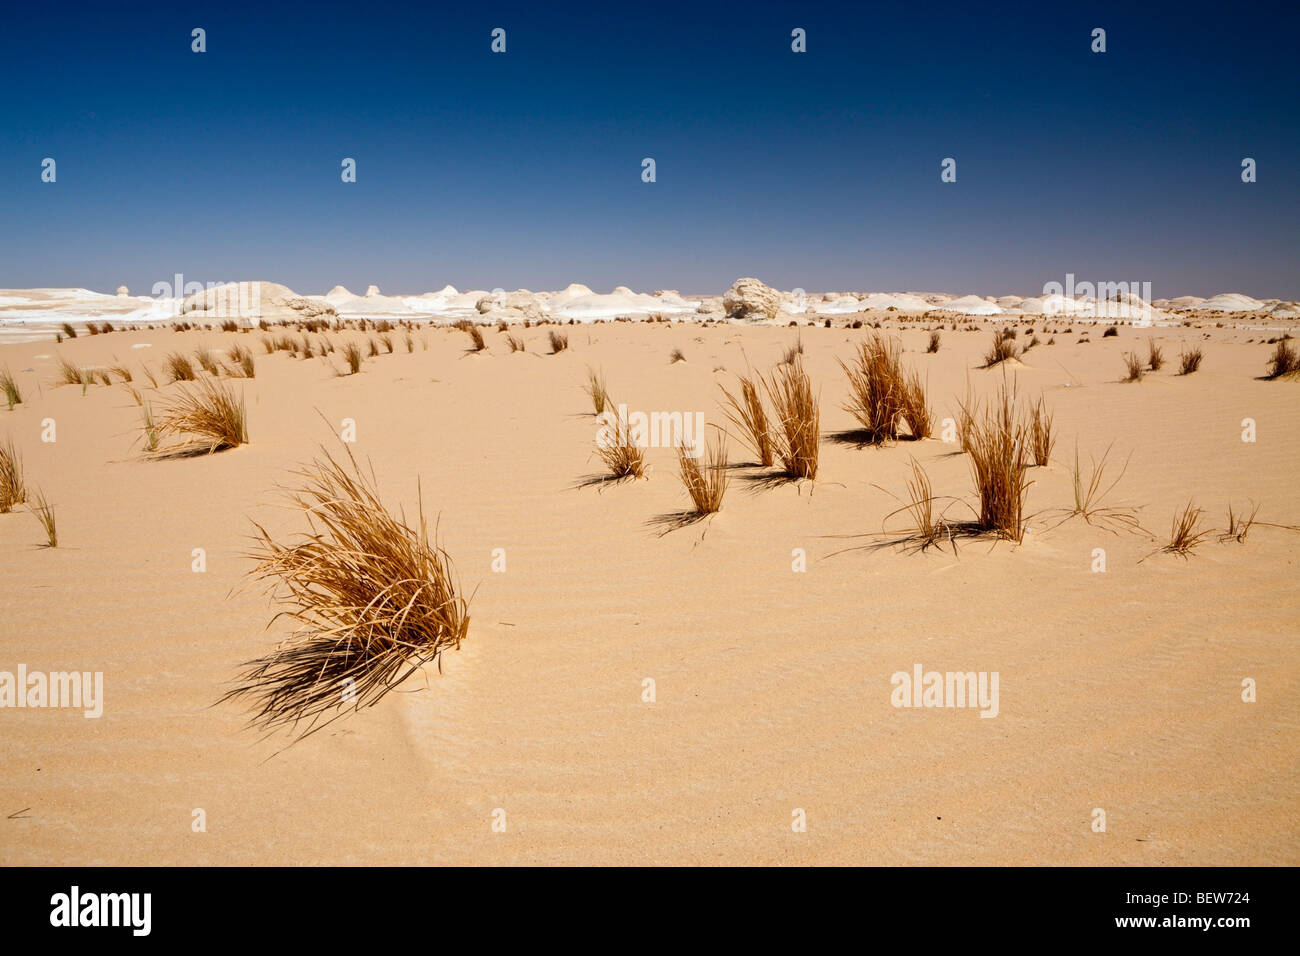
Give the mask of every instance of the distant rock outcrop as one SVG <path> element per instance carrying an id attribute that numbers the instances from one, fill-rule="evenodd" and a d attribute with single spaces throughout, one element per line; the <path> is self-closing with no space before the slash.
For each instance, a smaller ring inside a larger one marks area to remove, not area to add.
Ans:
<path id="1" fill-rule="evenodd" d="M 726 315 L 730 318 L 758 320 L 766 319 L 771 320 L 776 318 L 780 304 L 778 293 L 756 278 L 743 277 L 736 280 L 723 297 L 723 305 Z"/>
<path id="2" fill-rule="evenodd" d="M 298 321 L 314 319 L 332 320 L 338 316 L 334 306 L 322 298 L 300 296 L 292 290 L 277 283 L 262 281 L 250 281 L 224 284 L 186 297 L 182 302 L 180 313 L 198 321 L 233 319 L 248 322 L 265 321 L 269 323 Z"/>
<path id="3" fill-rule="evenodd" d="M 129 290 L 127 286 L 123 285 L 116 290 L 116 294 L 119 296 L 125 297 L 129 295 Z"/>

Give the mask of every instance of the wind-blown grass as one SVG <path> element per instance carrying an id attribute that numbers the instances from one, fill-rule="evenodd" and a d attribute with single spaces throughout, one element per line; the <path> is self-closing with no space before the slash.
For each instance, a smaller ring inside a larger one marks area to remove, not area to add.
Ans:
<path id="1" fill-rule="evenodd" d="M 53 548 L 58 548 L 58 538 L 56 518 L 53 508 L 42 491 L 37 490 L 32 494 L 31 512 L 41 524 L 46 536 L 46 547 Z"/>
<path id="2" fill-rule="evenodd" d="M 461 596 L 450 557 L 429 534 L 420 493 L 417 527 L 408 526 L 404 512 L 392 513 L 381 501 L 373 472 L 363 473 L 349 451 L 346 464 L 325 453 L 295 473 L 302 485 L 287 492 L 291 506 L 304 514 L 309 529 L 286 543 L 275 540 L 262 525 L 255 523 L 252 578 L 264 584 L 283 609 L 271 620 L 286 616 L 299 626 L 294 635 L 269 654 L 245 664 L 239 682 L 222 700 L 247 700 L 256 708 L 251 723 L 269 731 L 308 723 L 299 740 L 350 711 L 372 706 L 424 664 L 438 660 L 447 648 L 457 649 L 469 633 L 468 601 Z"/>
<path id="3" fill-rule="evenodd" d="M 11 409 L 23 401 L 21 391 L 7 366 L 0 366 L 0 388 L 4 393 L 7 403 Z"/>
<path id="4" fill-rule="evenodd" d="M 678 446 L 679 469 L 680 477 L 693 503 L 695 513 L 699 515 L 711 514 L 720 511 L 728 482 L 728 457 L 725 439 L 719 438 L 717 445 L 708 449 L 706 465 L 702 467 L 697 457 L 692 457 L 682 445 Z"/>
<path id="5" fill-rule="evenodd" d="M 771 430 L 758 389 L 753 378 L 738 374 L 741 393 L 739 400 L 723 386 L 721 386 L 726 402 L 723 407 L 725 414 L 739 432 L 739 436 L 753 451 L 762 466 L 772 466 L 774 459 Z"/>
<path id="6" fill-rule="evenodd" d="M 1020 542 L 1023 537 L 1024 502 L 1030 482 L 1026 478 L 1028 463 L 1028 425 L 1016 420 L 1014 388 L 1009 388 L 1004 382 L 999 393 L 981 418 L 970 417 L 969 453 L 974 481 L 979 500 L 976 525 L 980 531 Z"/>
<path id="7" fill-rule="evenodd" d="M 10 513 L 14 506 L 27 501 L 27 495 L 21 457 L 10 438 L 0 445 L 0 513 Z"/>
<path id="8" fill-rule="evenodd" d="M 597 439 L 596 452 L 614 478 L 639 478 L 645 475 L 644 449 L 636 442 L 626 414 L 617 414 L 611 411 L 605 411 L 605 422 Z"/>
<path id="9" fill-rule="evenodd" d="M 246 411 L 242 396 L 237 396 L 228 383 L 215 379 L 205 379 L 169 398 L 159 409 L 157 431 L 158 436 L 178 435 L 190 438 L 197 447 L 205 446 L 208 453 L 227 448 L 232 448 L 248 442 Z"/>
<path id="10" fill-rule="evenodd" d="M 763 386 L 774 412 L 773 448 L 785 474 L 791 479 L 815 479 L 818 468 L 820 433 L 819 407 L 810 380 L 800 358 L 796 356 L 793 362 L 779 364 L 770 377 L 762 379 Z"/>

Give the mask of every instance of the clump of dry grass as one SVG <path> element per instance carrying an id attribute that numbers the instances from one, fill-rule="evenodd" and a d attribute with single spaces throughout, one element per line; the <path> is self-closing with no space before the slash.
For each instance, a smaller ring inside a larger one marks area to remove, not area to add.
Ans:
<path id="1" fill-rule="evenodd" d="M 607 391 L 604 375 L 589 367 L 587 371 L 588 375 L 588 381 L 585 389 L 592 402 L 594 414 L 601 415 L 612 403 Z"/>
<path id="2" fill-rule="evenodd" d="M 202 347 L 196 351 L 195 356 L 201 368 L 209 374 L 215 376 L 220 375 L 220 370 L 214 358 L 211 350 L 205 347 Z"/>
<path id="3" fill-rule="evenodd" d="M 1185 558 L 1191 555 L 1205 537 L 1212 533 L 1211 529 L 1200 529 L 1200 523 L 1203 510 L 1189 502 L 1181 511 L 1175 514 L 1172 524 L 1169 542 L 1160 548 L 1159 552 L 1177 554 Z"/>
<path id="4" fill-rule="evenodd" d="M 164 369 L 171 382 L 186 381 L 193 381 L 197 379 L 193 366 L 187 357 L 180 353 L 173 352 L 168 354 L 164 361 Z"/>
<path id="5" fill-rule="evenodd" d="M 694 505 L 694 512 L 698 515 L 706 515 L 720 511 L 728 482 L 728 458 L 725 440 L 719 437 L 718 444 L 708 450 L 706 465 L 702 468 L 697 456 L 691 456 L 683 445 L 678 446 L 680 477 Z"/>
<path id="6" fill-rule="evenodd" d="M 424 664 L 438 660 L 446 648 L 458 649 L 469 628 L 468 600 L 461 596 L 450 557 L 429 535 L 420 493 L 417 529 L 408 525 L 403 511 L 394 514 L 382 503 L 373 471 L 364 474 L 349 451 L 346 464 L 326 453 L 295 473 L 303 483 L 288 494 L 291 507 L 302 510 L 310 528 L 288 543 L 278 542 L 257 523 L 251 577 L 264 584 L 283 609 L 275 617 L 286 616 L 299 626 L 294 635 L 270 654 L 246 664 L 239 682 L 222 700 L 249 700 L 257 708 L 251 722 L 268 731 L 308 722 L 302 738 L 349 711 L 373 705 Z"/>
<path id="7" fill-rule="evenodd" d="M 795 343 L 786 350 L 780 363 L 788 365 L 793 364 L 802 356 L 804 351 L 801 338 L 797 333 Z"/>
<path id="8" fill-rule="evenodd" d="M 108 367 L 108 372 L 118 376 L 125 383 L 130 383 L 134 380 L 129 367 L 123 364 L 115 364 Z"/>
<path id="9" fill-rule="evenodd" d="M 645 476 L 645 462 L 644 451 L 634 440 L 628 418 L 625 414 L 616 414 L 612 411 L 604 413 L 606 420 L 597 441 L 597 453 L 613 477 L 618 478 L 639 478 Z"/>
<path id="10" fill-rule="evenodd" d="M 1003 383 L 998 396 L 978 419 L 970 412 L 971 429 L 968 448 L 979 504 L 976 525 L 979 530 L 1019 542 L 1023 536 L 1023 506 L 1030 482 L 1026 478 L 1028 463 L 1028 426 L 1016 420 L 1014 388 Z"/>
<path id="11" fill-rule="evenodd" d="M 413 354 L 414 350 L 414 337 L 407 331 L 404 335 L 403 340 L 408 354 Z"/>
<path id="12" fill-rule="evenodd" d="M 1007 360 L 1017 358 L 1021 351 L 1014 337 L 995 332 L 993 336 L 993 343 L 985 356 L 984 367 L 989 368 Z"/>
<path id="13" fill-rule="evenodd" d="M 673 364 L 685 361 L 685 356 L 680 348 L 674 348 L 670 354 L 670 364 Z"/>
<path id="14" fill-rule="evenodd" d="M 1085 481 L 1082 474 L 1077 443 L 1072 473 L 1073 507 L 1064 510 L 1064 515 L 1057 525 L 1074 517 L 1082 518 L 1086 523 L 1117 533 L 1120 529 L 1134 532 L 1143 530 L 1134 511 L 1130 508 L 1107 506 L 1103 503 L 1125 475 L 1128 463 L 1127 458 L 1114 479 L 1107 484 L 1106 475 L 1109 464 L 1110 445 L 1099 459 L 1092 458 L 1089 478 Z"/>
<path id="15" fill-rule="evenodd" d="M 1125 353 L 1124 358 L 1126 373 L 1123 381 L 1127 382 L 1142 381 L 1145 369 L 1143 361 L 1133 352 Z"/>
<path id="16" fill-rule="evenodd" d="M 802 364 L 802 360 L 796 356 L 793 362 L 779 364 L 770 377 L 761 380 L 774 414 L 773 449 L 786 475 L 794 479 L 815 479 L 817 474 L 820 437 L 819 408 L 809 377 Z"/>
<path id="17" fill-rule="evenodd" d="M 1224 542 L 1235 539 L 1238 543 L 1244 543 L 1255 521 L 1259 506 L 1252 503 L 1252 509 L 1249 514 L 1236 512 L 1232 504 L 1228 505 L 1228 524 L 1224 532 L 1219 535 L 1219 541 Z"/>
<path id="18" fill-rule="evenodd" d="M 394 349 L 391 333 L 385 332 L 379 335 L 379 338 L 381 343 L 384 347 L 386 353 L 392 354 Z M 481 334 L 479 337 L 479 341 L 481 341 Z"/>
<path id="19" fill-rule="evenodd" d="M 902 532 L 904 536 L 903 545 L 913 545 L 922 552 L 931 546 L 941 546 L 946 539 L 952 545 L 957 527 L 949 522 L 942 513 L 936 511 L 935 504 L 939 499 L 933 495 L 930 479 L 921 465 L 913 457 L 911 461 L 912 477 L 906 484 L 908 497 L 903 506 L 885 517 L 886 524 L 894 515 L 906 512 L 912 519 L 912 527 Z"/>
<path id="20" fill-rule="evenodd" d="M 1045 409 L 1044 401 L 1041 396 L 1031 411 L 1030 428 L 1030 438 L 1034 464 L 1041 467 L 1046 466 L 1049 462 L 1055 441 L 1052 429 L 1053 421 L 1053 414 Z"/>
<path id="21" fill-rule="evenodd" d="M 476 325 L 472 324 L 468 324 L 465 329 L 471 339 L 471 351 L 478 352 L 483 352 L 486 348 L 486 344 L 481 329 Z"/>
<path id="22" fill-rule="evenodd" d="M 1151 338 L 1148 343 L 1148 351 L 1147 366 L 1150 371 L 1157 372 L 1164 366 L 1164 359 L 1163 352 L 1160 347 L 1155 344 L 1155 340 Z"/>
<path id="23" fill-rule="evenodd" d="M 208 453 L 227 448 L 232 448 L 248 442 L 246 411 L 242 396 L 237 396 L 229 384 L 215 379 L 204 379 L 191 389 L 182 390 L 159 409 L 157 436 L 182 435 L 194 439 L 197 446 L 205 446 Z"/>
<path id="24" fill-rule="evenodd" d="M 23 402 L 21 391 L 7 366 L 0 366 L 0 389 L 4 392 L 6 400 L 10 409 Z"/>
<path id="25" fill-rule="evenodd" d="M 876 333 L 859 344 L 858 352 L 852 365 L 839 363 L 849 380 L 850 400 L 844 406 L 862 427 L 868 443 L 880 443 L 898 438 L 900 423 L 905 421 L 913 438 L 929 438 L 931 427 L 924 387 L 918 374 L 909 376 L 903 372 L 900 351 L 895 341 Z"/>
<path id="26" fill-rule="evenodd" d="M 1275 350 L 1268 362 L 1268 370 L 1265 377 L 1271 380 L 1285 376 L 1289 376 L 1300 371 L 1300 357 L 1292 347 L 1287 339 L 1283 338 L 1277 342 Z"/>
<path id="27" fill-rule="evenodd" d="M 31 512 L 41 524 L 46 536 L 46 547 L 53 548 L 58 548 L 58 536 L 55 512 L 42 491 L 36 490 L 32 496 Z"/>
<path id="28" fill-rule="evenodd" d="M 10 438 L 0 445 L 0 513 L 10 513 L 15 505 L 27 501 L 27 495 L 21 457 Z"/>
<path id="29" fill-rule="evenodd" d="M 374 337 L 370 337 L 368 341 L 368 357 L 378 357 L 380 353 L 378 344 Z"/>
<path id="30" fill-rule="evenodd" d="M 363 358 L 361 350 L 357 343 L 350 341 L 343 347 L 343 354 L 348 370 L 348 374 L 357 374 L 361 369 Z"/>
<path id="31" fill-rule="evenodd" d="M 754 379 L 738 374 L 741 390 L 740 401 L 722 385 L 722 390 L 726 400 L 724 411 L 728 418 L 739 431 L 741 439 L 752 449 L 763 466 L 772 466 L 774 459 L 771 429 Z"/>
<path id="32" fill-rule="evenodd" d="M 58 360 L 56 385 L 79 385 L 84 387 L 93 381 L 93 375 L 89 369 L 74 364 L 61 355 Z"/>
<path id="33" fill-rule="evenodd" d="M 940 330 L 932 330 L 929 334 L 929 338 L 926 353 L 938 353 L 941 341 L 941 334 Z"/>
<path id="34" fill-rule="evenodd" d="M 140 404 L 143 434 L 144 443 L 146 451 L 152 453 L 157 451 L 159 446 L 159 438 L 158 429 L 153 417 L 150 402 L 141 400 Z"/>
<path id="35" fill-rule="evenodd" d="M 73 326 L 67 322 L 61 324 L 62 335 L 68 338 L 77 338 L 77 333 Z"/>
<path id="36" fill-rule="evenodd" d="M 904 383 L 902 417 L 910 432 L 913 439 L 919 440 L 932 437 L 932 419 L 926 398 L 925 387 L 918 372 L 914 372 L 907 376 Z"/>
<path id="37" fill-rule="evenodd" d="M 568 338 L 567 334 L 561 334 L 552 329 L 548 334 L 549 341 L 553 355 L 568 349 Z"/>
<path id="38" fill-rule="evenodd" d="M 255 378 L 255 359 L 252 350 L 237 343 L 229 351 L 229 356 L 234 365 L 231 373 L 247 378 Z"/>
<path id="39" fill-rule="evenodd" d="M 1114 325 L 1112 325 L 1107 327 L 1103 333 L 1102 337 L 1118 337 L 1118 328 Z"/>
<path id="40" fill-rule="evenodd" d="M 508 334 L 506 338 L 511 352 L 512 353 L 525 351 L 525 342 L 512 334 Z"/>
<path id="41" fill-rule="evenodd" d="M 1199 369 L 1203 356 L 1200 347 L 1196 347 L 1180 353 L 1180 375 L 1188 375 L 1194 373 Z"/>

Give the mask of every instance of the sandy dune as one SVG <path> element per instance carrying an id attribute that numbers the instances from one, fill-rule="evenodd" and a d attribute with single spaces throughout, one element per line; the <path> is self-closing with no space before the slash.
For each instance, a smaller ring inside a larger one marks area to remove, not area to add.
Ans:
<path id="1" fill-rule="evenodd" d="M 445 327 L 416 331 L 417 348 L 367 360 L 362 374 L 338 377 L 324 360 L 262 354 L 256 333 L 146 331 L 0 345 L 28 403 L 0 413 L 0 440 L 10 435 L 57 510 L 61 547 L 42 550 L 39 524 L 27 513 L 0 514 L 0 669 L 104 671 L 105 703 L 99 720 L 72 710 L 4 709 L 0 864 L 556 863 L 1293 864 L 1300 862 L 1300 697 L 1296 532 L 1258 526 L 1244 543 L 1208 541 L 1188 560 L 1158 553 L 1175 510 L 1192 498 L 1221 526 L 1228 503 L 1259 502 L 1261 521 L 1300 525 L 1300 385 L 1258 380 L 1270 349 L 1244 328 L 1122 328 L 1116 338 L 1059 333 L 1010 372 L 1026 399 L 1043 395 L 1056 417 L 1056 461 L 1032 471 L 1029 511 L 1046 512 L 1070 503 L 1072 451 L 1131 460 L 1111 502 L 1136 507 L 1150 538 L 1035 516 L 1023 544 L 965 542 L 953 553 L 863 549 L 898 502 L 915 455 L 941 495 L 971 495 L 968 459 L 939 439 L 867 449 L 833 437 L 853 427 L 839 366 L 865 334 L 836 323 L 799 330 L 822 409 L 822 464 L 815 484 L 770 483 L 758 468 L 738 467 L 720 515 L 667 533 L 657 519 L 686 507 L 671 448 L 649 448 L 649 480 L 576 488 L 599 469 L 590 404 L 581 389 L 587 366 L 603 368 L 614 398 L 637 410 L 696 411 L 721 424 L 720 389 L 747 365 L 767 370 L 795 340 L 794 328 L 623 322 L 568 327 L 570 350 L 550 356 L 544 328 L 516 329 L 529 351 L 513 355 L 494 329 L 485 354 L 467 354 L 468 336 Z M 245 729 L 245 710 L 216 702 L 245 660 L 266 652 L 287 632 L 260 591 L 242 589 L 251 517 L 284 534 L 303 527 L 274 491 L 347 417 L 357 422 L 356 454 L 371 461 L 390 502 L 414 508 L 417 475 L 467 590 L 474 591 L 469 641 L 373 707 L 294 745 Z M 137 444 L 138 408 L 122 387 L 53 387 L 55 354 L 86 364 L 159 365 L 168 350 L 229 346 L 237 338 L 257 351 L 257 378 L 244 382 L 252 444 L 203 458 L 145 462 Z M 936 419 L 952 416 L 967 384 L 987 395 L 1004 372 L 978 369 L 992 323 L 973 331 L 944 331 L 940 352 L 927 355 L 921 325 L 891 328 L 925 378 Z M 900 709 L 891 705 L 891 674 L 923 668 L 1000 673 L 1000 714 L 991 720 L 970 709 Z M 1205 348 L 1202 370 L 1184 378 L 1169 366 L 1140 383 L 1120 384 L 1121 353 L 1144 346 L 1151 333 L 1173 360 L 1187 343 Z M 191 572 L 192 549 L 206 549 L 207 572 Z M 1258 702 L 1241 701 L 1243 678 L 1256 680 Z M 1107 573 L 1091 572 L 1094 548 L 1106 549 Z M 57 442 L 40 441 L 43 419 L 57 421 Z M 1093 808 L 1107 811 L 1107 833 L 1092 832 Z M 807 550 L 807 572 L 791 571 L 794 548 Z M 494 548 L 506 549 L 507 571 L 491 572 Z M 1245 417 L 1257 422 L 1257 442 L 1241 441 Z M 794 810 L 806 811 L 807 833 L 792 832 Z M 655 680 L 656 702 L 641 701 L 644 678 Z M 206 832 L 191 831 L 194 809 L 206 812 Z M 732 440 L 733 463 L 751 457 Z"/>

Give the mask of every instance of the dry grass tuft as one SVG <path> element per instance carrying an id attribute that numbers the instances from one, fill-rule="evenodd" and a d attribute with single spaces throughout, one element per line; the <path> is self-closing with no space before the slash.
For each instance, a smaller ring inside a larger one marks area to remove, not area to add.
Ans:
<path id="1" fill-rule="evenodd" d="M 670 354 L 670 364 L 673 364 L 685 361 L 685 356 L 680 348 L 674 348 Z"/>
<path id="2" fill-rule="evenodd" d="M 1300 356 L 1291 346 L 1289 341 L 1285 338 L 1278 341 L 1274 352 L 1268 361 L 1268 370 L 1265 377 L 1270 380 L 1292 375 L 1300 371 Z"/>
<path id="3" fill-rule="evenodd" d="M 1158 372 L 1163 366 L 1165 362 L 1162 350 L 1155 343 L 1153 338 L 1148 341 L 1148 350 L 1147 367 L 1152 372 Z"/>
<path id="4" fill-rule="evenodd" d="M 644 450 L 635 442 L 626 414 L 618 415 L 611 411 L 603 412 L 606 419 L 597 438 L 597 452 L 614 478 L 639 478 L 645 476 L 645 463 Z"/>
<path id="5" fill-rule="evenodd" d="M 1224 542 L 1235 539 L 1238 543 L 1244 543 L 1255 521 L 1259 506 L 1252 503 L 1252 509 L 1248 515 L 1243 512 L 1238 514 L 1230 502 L 1228 509 L 1228 522 L 1226 530 L 1219 535 L 1219 541 Z"/>
<path id="6" fill-rule="evenodd" d="M 60 356 L 58 361 L 56 385 L 74 385 L 85 386 L 92 383 L 93 377 L 89 369 L 73 364 L 64 357 Z"/>
<path id="7" fill-rule="evenodd" d="M 568 349 L 568 338 L 567 334 L 562 334 L 552 330 L 548 334 L 549 341 L 553 355 Z"/>
<path id="8" fill-rule="evenodd" d="M 1015 338 L 994 332 L 991 349 L 985 354 L 984 368 L 990 368 L 1004 361 L 1017 358 L 1021 350 L 1016 344 Z"/>
<path id="9" fill-rule="evenodd" d="M 182 354 L 173 352 L 168 354 L 164 361 L 164 370 L 169 377 L 169 382 L 192 381 L 198 379 L 190 360 Z"/>
<path id="10" fill-rule="evenodd" d="M 363 473 L 349 451 L 346 465 L 326 453 L 296 473 L 303 485 L 287 493 L 292 507 L 302 510 L 310 529 L 289 543 L 277 542 L 257 523 L 251 577 L 264 584 L 283 609 L 278 613 L 298 623 L 297 633 L 273 652 L 246 664 L 239 683 L 222 700 L 250 700 L 257 709 L 251 723 L 268 731 L 308 724 L 302 738 L 350 711 L 372 706 L 423 665 L 437 660 L 447 648 L 457 649 L 466 637 L 470 620 L 467 600 L 460 596 L 449 555 L 429 537 L 421 493 L 418 508 L 418 529 L 408 526 L 403 511 L 395 515 L 383 505 L 373 473 Z"/>
<path id="11" fill-rule="evenodd" d="M 912 477 L 906 484 L 908 497 L 903 506 L 885 517 L 885 523 L 896 515 L 906 512 L 912 519 L 912 527 L 903 532 L 905 545 L 913 545 L 922 552 L 931 546 L 941 546 L 945 540 L 955 548 L 954 539 L 957 527 L 949 522 L 941 512 L 936 512 L 935 504 L 939 499 L 933 495 L 930 479 L 921 465 L 913 457 L 911 461 Z"/>
<path id="12" fill-rule="evenodd" d="M 191 389 L 181 391 L 160 408 L 157 426 L 157 436 L 180 435 L 191 437 L 199 447 L 205 446 L 208 453 L 227 448 L 232 448 L 248 442 L 246 411 L 242 396 L 236 396 L 230 384 L 214 379 L 204 379 Z"/>
<path id="13" fill-rule="evenodd" d="M 1205 537 L 1212 533 L 1211 529 L 1200 529 L 1199 526 L 1203 510 L 1196 507 L 1189 501 L 1182 511 L 1175 514 L 1171 527 L 1170 541 L 1159 550 L 1160 552 L 1177 554 L 1185 558 L 1191 555 Z"/>
<path id="14" fill-rule="evenodd" d="M 692 457 L 684 446 L 678 445 L 680 477 L 694 505 L 696 515 L 706 515 L 720 511 L 728 482 L 728 458 L 725 439 L 720 438 L 717 446 L 709 449 L 705 466 L 701 467 L 698 457 Z"/>
<path id="15" fill-rule="evenodd" d="M 1126 459 L 1117 476 L 1107 484 L 1106 473 L 1109 466 L 1109 456 L 1112 446 L 1108 446 L 1100 459 L 1091 459 L 1090 477 L 1085 481 L 1082 474 L 1077 443 L 1072 471 L 1073 507 L 1065 510 L 1064 516 L 1058 524 L 1075 517 L 1081 518 L 1087 523 L 1117 533 L 1119 529 L 1134 532 L 1143 530 L 1132 508 L 1107 506 L 1103 503 L 1124 476 L 1128 463 Z"/>
<path id="16" fill-rule="evenodd" d="M 524 341 L 512 334 L 508 334 L 506 338 L 510 349 L 511 353 L 522 352 L 526 350 Z"/>
<path id="17" fill-rule="evenodd" d="M 196 351 L 195 356 L 201 368 L 209 374 L 215 376 L 219 376 L 220 370 L 214 358 L 211 350 L 204 346 Z"/>
<path id="18" fill-rule="evenodd" d="M 1136 353 L 1135 352 L 1125 353 L 1124 358 L 1126 373 L 1123 382 L 1140 382 L 1143 378 L 1145 367 L 1143 362 Z"/>
<path id="19" fill-rule="evenodd" d="M 1034 464 L 1041 467 L 1048 465 L 1055 441 L 1055 437 L 1052 432 L 1053 414 L 1045 409 L 1044 401 L 1041 396 L 1031 411 L 1030 428 L 1030 438 Z"/>
<path id="20" fill-rule="evenodd" d="M 794 361 L 778 365 L 770 378 L 760 379 L 774 412 L 773 449 L 786 475 L 793 479 L 815 479 L 817 474 L 820 436 L 819 406 L 801 359 L 796 356 Z"/>
<path id="21" fill-rule="evenodd" d="M 905 378 L 903 396 L 902 419 L 907 426 L 913 439 L 919 440 L 930 438 L 932 434 L 932 419 L 926 398 L 925 387 L 918 372 L 913 372 Z"/>
<path id="22" fill-rule="evenodd" d="M 941 341 L 941 334 L 940 330 L 932 330 L 929 334 L 929 338 L 926 353 L 938 353 Z"/>
<path id="23" fill-rule="evenodd" d="M 255 378 L 255 359 L 252 350 L 239 344 L 234 344 L 229 351 L 229 356 L 234 365 L 230 374 L 236 374 L 246 378 Z"/>
<path id="24" fill-rule="evenodd" d="M 58 537 L 55 513 L 43 492 L 36 490 L 33 494 L 30 508 L 31 512 L 41 524 L 46 536 L 46 547 L 53 548 L 58 548 Z"/>
<path id="25" fill-rule="evenodd" d="M 465 330 L 469 335 L 472 343 L 471 351 L 477 352 L 481 352 L 485 350 L 486 346 L 481 329 L 477 325 L 469 324 Z"/>
<path id="26" fill-rule="evenodd" d="M 1030 482 L 1026 479 L 1028 464 L 1028 425 L 1015 420 L 1014 410 L 1015 404 L 1014 388 L 1004 382 L 997 397 L 979 419 L 973 412 L 968 412 L 970 423 L 969 452 L 979 503 L 976 525 L 979 530 L 1019 542 L 1023 536 L 1023 506 Z"/>
<path id="27" fill-rule="evenodd" d="M 796 335 L 795 343 L 784 352 L 781 364 L 787 365 L 794 364 L 803 354 L 804 351 L 800 335 Z"/>
<path id="28" fill-rule="evenodd" d="M 23 402 L 21 391 L 7 366 L 0 366 L 0 388 L 4 393 L 7 402 L 10 409 Z"/>
<path id="29" fill-rule="evenodd" d="M 599 415 L 612 405 L 607 389 L 603 373 L 599 373 L 588 367 L 588 382 L 585 389 L 592 402 L 594 414 Z M 522 342 L 519 349 L 522 350 Z"/>
<path id="30" fill-rule="evenodd" d="M 27 496 L 21 458 L 11 439 L 7 439 L 0 447 L 0 513 L 10 513 L 15 505 L 27 501 Z"/>
<path id="31" fill-rule="evenodd" d="M 346 343 L 343 349 L 343 355 L 347 364 L 348 374 L 357 374 L 361 369 L 363 358 L 361 350 L 357 343 L 351 341 Z"/>
<path id="32" fill-rule="evenodd" d="M 1194 373 L 1199 369 L 1203 357 L 1202 351 L 1198 346 L 1187 351 L 1180 353 L 1180 375 L 1188 375 Z"/>
<path id="33" fill-rule="evenodd" d="M 762 466 L 771 466 L 774 462 L 773 444 L 770 426 L 754 379 L 741 375 L 737 375 L 741 388 L 741 399 L 739 400 L 723 386 L 722 390 L 727 402 L 723 407 L 728 418 L 740 433 L 740 437 L 754 452 Z"/>
<path id="34" fill-rule="evenodd" d="M 903 372 L 900 349 L 895 341 L 876 333 L 861 343 L 853 364 L 838 363 L 850 381 L 850 401 L 843 406 L 861 425 L 868 443 L 880 443 L 898 438 L 900 423 L 905 421 L 913 438 L 928 438 L 932 428 L 923 385 L 918 374 L 909 376 Z"/>

